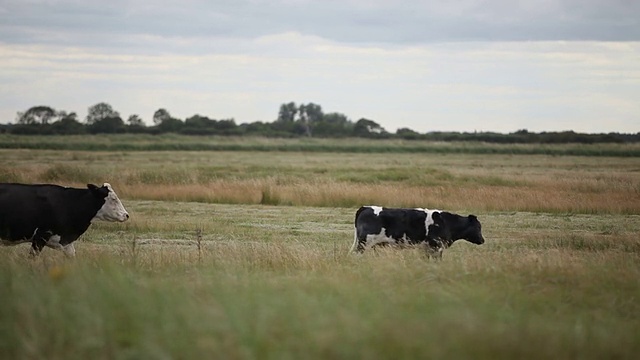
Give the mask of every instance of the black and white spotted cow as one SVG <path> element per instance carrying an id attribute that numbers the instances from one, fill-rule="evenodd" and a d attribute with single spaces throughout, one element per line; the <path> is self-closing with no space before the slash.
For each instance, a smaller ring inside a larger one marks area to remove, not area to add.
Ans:
<path id="1" fill-rule="evenodd" d="M 130 217 L 111 186 L 107 183 L 100 187 L 89 183 L 86 188 L 71 188 L 48 184 L 34 185 L 10 183 L 0 183 L 0 240 L 3 245 L 13 245 L 26 242 L 32 243 L 30 253 L 35 256 L 46 246 L 62 251 L 66 256 L 75 256 L 75 249 L 73 244 L 87 229 L 93 220 L 100 220 L 112 222 L 124 222 Z"/>
<path id="2" fill-rule="evenodd" d="M 377 206 L 363 206 L 357 210 L 355 218 L 355 229 L 354 242 L 350 252 L 361 252 L 374 246 L 380 244 L 411 245 L 424 245 L 428 255 L 438 258 L 442 258 L 442 252 L 457 240 L 463 239 L 478 245 L 484 243 L 480 223 L 475 215 L 463 216 L 443 211 L 418 208 L 411 209 L 407 208 L 388 208 Z"/>

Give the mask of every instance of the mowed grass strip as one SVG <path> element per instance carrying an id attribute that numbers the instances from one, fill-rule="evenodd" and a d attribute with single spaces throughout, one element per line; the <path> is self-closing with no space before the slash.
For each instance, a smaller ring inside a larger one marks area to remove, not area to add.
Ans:
<path id="1" fill-rule="evenodd" d="M 640 217 L 632 215 L 579 215 L 500 212 L 481 214 L 487 244 L 477 246 L 461 241 L 445 252 L 443 262 L 428 261 L 419 250 L 385 248 L 358 256 L 346 254 L 353 238 L 352 209 L 339 208 L 216 204 L 149 201 L 128 201 L 132 220 L 126 224 L 95 223 L 77 244 L 78 258 L 69 262 L 59 253 L 47 248 L 36 261 L 27 260 L 28 244 L 0 249 L 0 293 L 4 294 L 0 315 L 0 355 L 4 358 L 187 358 L 203 357 L 246 358 L 395 358 L 400 357 L 527 358 L 634 358 L 640 348 L 640 306 L 636 299 L 640 291 Z"/>

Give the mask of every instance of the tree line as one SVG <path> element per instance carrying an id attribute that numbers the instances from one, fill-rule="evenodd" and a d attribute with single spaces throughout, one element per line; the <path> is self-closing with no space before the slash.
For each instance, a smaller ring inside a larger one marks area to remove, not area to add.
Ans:
<path id="1" fill-rule="evenodd" d="M 320 105 L 312 103 L 305 104 L 285 103 L 280 106 L 276 120 L 269 122 L 258 121 L 251 123 L 236 124 L 234 119 L 214 119 L 197 114 L 183 120 L 173 117 L 164 107 L 155 111 L 152 120 L 154 124 L 148 127 L 138 114 L 132 114 L 125 120 L 107 103 L 102 102 L 89 107 L 86 118 L 82 122 L 76 113 L 57 110 L 49 106 L 34 106 L 23 112 L 18 112 L 15 124 L 0 125 L 0 133 L 35 135 L 47 135 L 137 133 L 157 134 L 174 133 L 189 135 L 257 136 L 276 137 L 312 137 L 333 138 L 356 137 L 379 139 L 393 139 L 445 141 L 479 141 L 497 143 L 618 143 L 640 142 L 640 132 L 635 134 L 614 133 L 588 134 L 570 131 L 533 133 L 523 129 L 507 134 L 491 132 L 441 132 L 437 131 L 420 133 L 408 128 L 400 128 L 394 133 L 389 132 L 373 120 L 362 118 L 354 122 L 343 114 L 335 112 L 325 113 Z"/>

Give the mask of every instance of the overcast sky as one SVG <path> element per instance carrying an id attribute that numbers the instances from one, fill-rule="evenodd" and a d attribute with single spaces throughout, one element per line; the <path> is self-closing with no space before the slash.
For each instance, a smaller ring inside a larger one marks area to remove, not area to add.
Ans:
<path id="1" fill-rule="evenodd" d="M 106 101 L 124 118 L 137 113 L 150 125 L 153 113 L 161 107 L 182 120 L 197 113 L 214 119 L 233 118 L 239 123 L 275 120 L 281 104 L 291 102 L 320 104 L 325 113 L 340 112 L 355 122 L 364 117 L 375 121 L 391 132 L 404 126 L 417 131 L 528 131 L 640 132 L 640 0 L 445 0 L 427 1 L 293 0 L 165 1 L 0 0 L 0 123 L 15 122 L 16 114 L 38 104 L 77 113 L 83 121 L 89 106 Z"/>

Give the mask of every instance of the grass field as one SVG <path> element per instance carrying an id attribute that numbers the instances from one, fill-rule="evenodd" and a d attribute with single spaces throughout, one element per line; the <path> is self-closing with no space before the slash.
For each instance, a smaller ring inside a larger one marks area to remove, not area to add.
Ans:
<path id="1" fill-rule="evenodd" d="M 67 185 L 111 181 L 133 218 L 125 224 L 95 223 L 76 244 L 77 258 L 71 262 L 49 248 L 35 261 L 27 259 L 28 245 L 0 248 L 0 358 L 15 359 L 48 358 L 156 358 L 373 358 L 636 358 L 640 348 L 640 158 L 610 157 L 486 154 L 357 153 L 232 151 L 92 151 L 0 149 L 0 181 L 51 182 Z M 353 239 L 353 215 L 358 205 L 375 203 L 393 206 L 418 206 L 479 215 L 487 242 L 479 247 L 460 240 L 446 251 L 442 262 L 426 260 L 418 249 L 382 249 L 359 256 L 346 254 Z"/>

